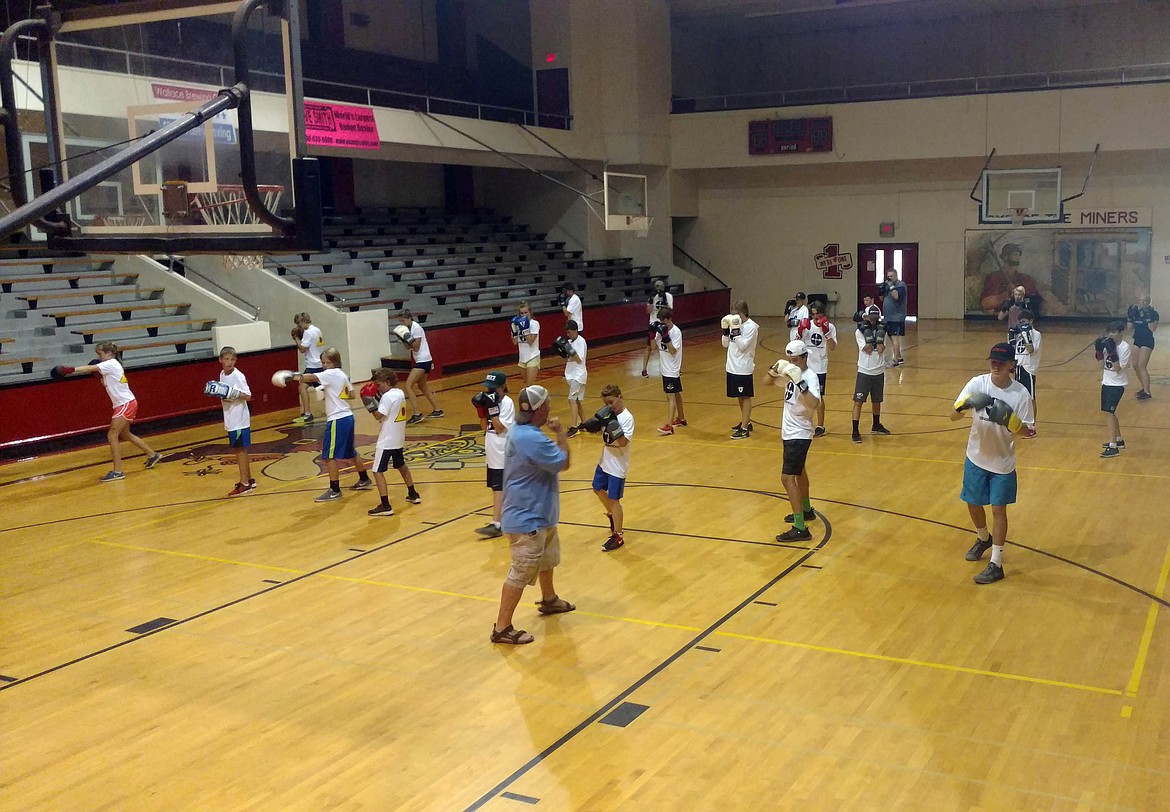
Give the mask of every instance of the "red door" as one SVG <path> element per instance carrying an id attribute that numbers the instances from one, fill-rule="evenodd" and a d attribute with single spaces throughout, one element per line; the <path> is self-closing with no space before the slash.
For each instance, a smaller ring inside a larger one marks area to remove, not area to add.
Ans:
<path id="1" fill-rule="evenodd" d="M 877 288 L 885 279 L 886 270 L 891 267 L 898 271 L 899 277 L 907 286 L 907 317 L 917 317 L 918 247 L 917 243 L 869 243 L 858 245 L 858 285 L 856 309 L 861 309 L 863 296 L 870 295 L 877 296 Z"/>

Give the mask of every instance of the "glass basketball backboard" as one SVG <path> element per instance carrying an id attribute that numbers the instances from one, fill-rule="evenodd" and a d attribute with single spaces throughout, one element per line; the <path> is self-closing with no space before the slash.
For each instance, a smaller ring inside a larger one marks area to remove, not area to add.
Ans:
<path id="1" fill-rule="evenodd" d="M 1061 222 L 1064 213 L 1061 189 L 1061 168 L 1046 168 L 1042 169 L 985 169 L 982 178 L 982 198 L 980 206 L 980 224 L 1005 224 L 1054 223 Z"/>
<path id="2" fill-rule="evenodd" d="M 647 196 L 647 175 L 623 173 L 606 171 L 603 176 L 604 186 L 604 198 L 605 226 L 607 230 L 620 230 L 641 231 L 648 227 L 649 214 Z"/>

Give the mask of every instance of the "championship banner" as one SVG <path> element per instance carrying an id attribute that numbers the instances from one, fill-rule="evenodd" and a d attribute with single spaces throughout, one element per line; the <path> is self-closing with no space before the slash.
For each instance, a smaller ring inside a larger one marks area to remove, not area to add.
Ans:
<path id="1" fill-rule="evenodd" d="M 1150 289 L 1152 240 L 1151 215 L 1149 209 L 1067 210 L 1063 223 L 992 229 L 970 229 L 965 232 L 964 307 L 965 315 L 994 315 L 1016 286 L 1022 286 L 1033 301 L 1039 301 L 1039 318 L 1082 317 L 1125 317 L 1128 307 Z"/>

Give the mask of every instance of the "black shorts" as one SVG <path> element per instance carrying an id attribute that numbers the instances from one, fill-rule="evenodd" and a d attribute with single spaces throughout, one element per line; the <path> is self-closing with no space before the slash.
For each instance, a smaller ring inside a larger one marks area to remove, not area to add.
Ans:
<path id="1" fill-rule="evenodd" d="M 884 374 L 870 375 L 858 371 L 855 386 L 854 402 L 863 403 L 869 398 L 875 404 L 881 404 L 884 399 L 884 384 L 885 378 Z"/>
<path id="2" fill-rule="evenodd" d="M 494 491 L 503 491 L 503 478 L 504 470 L 501 468 L 491 468 L 487 468 L 486 482 L 488 488 Z"/>
<path id="3" fill-rule="evenodd" d="M 905 336 L 905 321 L 886 321 L 886 331 L 888 336 Z"/>
<path id="4" fill-rule="evenodd" d="M 1017 363 L 1016 370 L 1016 378 L 1028 391 L 1031 397 L 1035 400 L 1036 380 L 1036 376 L 1030 373 Z"/>
<path id="5" fill-rule="evenodd" d="M 324 371 L 324 367 L 309 367 L 307 365 L 303 373 L 308 374 L 316 374 Z M 312 388 L 316 388 L 320 386 L 320 382 L 312 382 L 314 383 L 305 382 L 304 385 Z"/>
<path id="6" fill-rule="evenodd" d="M 1118 406 L 1124 396 L 1125 386 L 1101 385 L 1101 411 L 1108 413 L 1115 413 Z"/>
<path id="7" fill-rule="evenodd" d="M 663 391 L 667 394 L 677 394 L 682 393 L 683 389 L 681 383 L 681 377 L 663 377 L 662 379 Z"/>
<path id="8" fill-rule="evenodd" d="M 1135 332 L 1133 339 L 1133 345 L 1136 347 L 1144 347 L 1153 349 L 1155 345 L 1155 339 L 1153 334 L 1151 333 L 1139 335 Z"/>
<path id="9" fill-rule="evenodd" d="M 808 453 L 812 443 L 812 439 L 784 439 L 783 444 L 784 451 L 782 472 L 784 475 L 795 476 L 800 474 L 804 471 Z"/>
<path id="10" fill-rule="evenodd" d="M 405 466 L 404 450 L 400 448 L 396 449 L 384 449 L 376 451 L 373 469 L 376 473 L 384 473 L 391 467 L 397 469 Z"/>
<path id="11" fill-rule="evenodd" d="M 415 361 L 412 368 L 420 369 L 426 373 L 429 373 L 433 368 L 433 361 L 421 362 Z"/>
<path id="12" fill-rule="evenodd" d="M 647 344 L 652 347 L 656 346 L 659 339 L 659 334 L 653 324 L 648 328 L 647 339 Z"/>
<path id="13" fill-rule="evenodd" d="M 728 398 L 754 397 L 754 377 L 750 374 L 738 374 L 726 372 L 726 394 Z"/>
<path id="14" fill-rule="evenodd" d="M 826 391 L 827 377 L 827 373 L 817 373 L 817 377 L 819 382 L 822 397 L 822 399 Z"/>

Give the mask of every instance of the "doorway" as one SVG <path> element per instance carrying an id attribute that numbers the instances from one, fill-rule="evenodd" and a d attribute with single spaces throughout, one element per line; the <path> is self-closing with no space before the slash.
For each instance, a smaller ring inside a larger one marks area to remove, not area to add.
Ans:
<path id="1" fill-rule="evenodd" d="M 877 288 L 885 279 L 886 269 L 893 267 L 898 273 L 898 277 L 907 287 L 907 320 L 916 320 L 917 313 L 918 281 L 918 243 L 868 243 L 858 245 L 858 287 L 856 299 L 856 310 L 862 307 L 862 297 L 866 295 L 877 295 Z"/>

